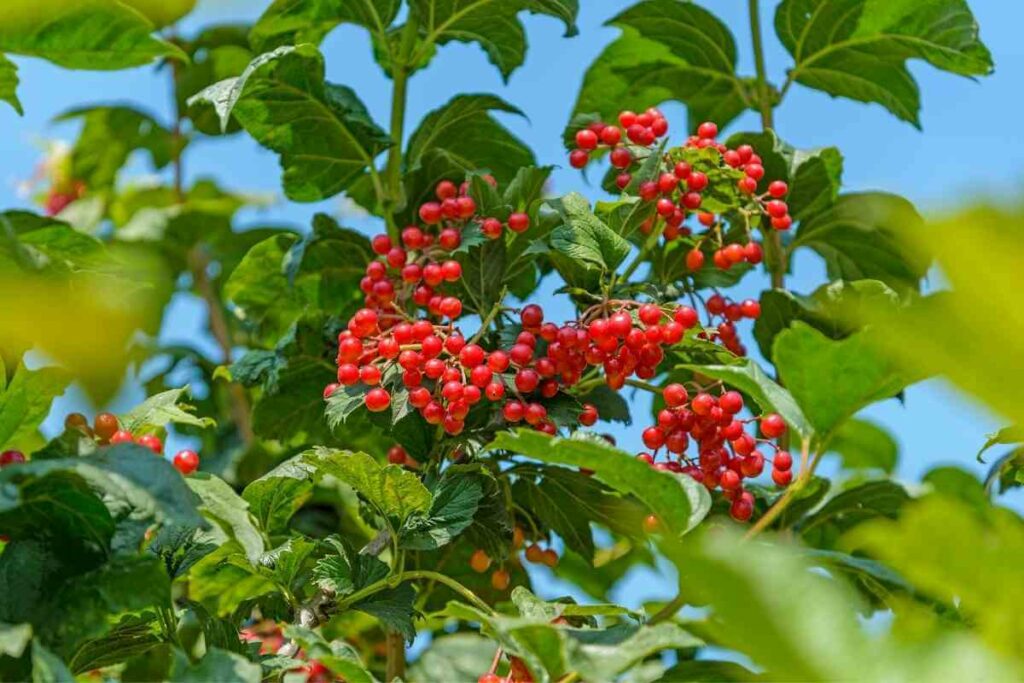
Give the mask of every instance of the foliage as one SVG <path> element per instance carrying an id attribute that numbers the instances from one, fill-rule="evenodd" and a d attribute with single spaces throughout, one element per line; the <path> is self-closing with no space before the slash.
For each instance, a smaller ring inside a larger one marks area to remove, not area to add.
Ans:
<path id="1" fill-rule="evenodd" d="M 994 496 L 1024 483 L 1023 317 L 1012 299 L 1024 250 L 1020 209 L 980 207 L 928 224 L 907 200 L 886 192 L 844 192 L 839 148 L 799 149 L 773 131 L 773 114 L 795 85 L 873 104 L 919 126 L 921 99 L 909 60 L 968 78 L 987 75 L 993 64 L 965 0 L 781 0 L 774 11 L 774 33 L 792 59 L 779 86 L 765 73 L 758 1 L 750 0 L 754 77 L 737 72 L 747 54 L 712 8 L 680 0 L 640 0 L 607 21 L 620 32 L 587 69 L 563 137 L 572 167 L 607 163 L 601 202 L 573 193 L 555 197 L 533 151 L 501 122 L 523 112 L 495 93 L 460 93 L 416 122 L 406 120 L 408 84 L 452 41 L 474 44 L 506 81 L 526 59 L 525 11 L 576 35 L 576 0 L 273 0 L 254 24 L 209 26 L 188 37 L 166 30 L 193 9 L 192 0 L 61 0 L 45 6 L 10 0 L 0 5 L 0 98 L 20 114 L 18 61 L 36 56 L 68 69 L 121 69 L 157 62 L 174 89 L 175 117 L 163 121 L 142 103 L 76 106 L 59 117 L 81 125 L 68 155 L 50 159 L 41 212 L 0 212 L 0 679 L 9 680 L 426 681 L 1019 680 L 1024 522 Z M 976 454 L 993 458 L 984 483 L 958 467 L 937 467 L 912 486 L 898 482 L 899 440 L 863 411 L 934 375 L 942 375 L 1009 421 Z M 383 231 L 370 239 L 321 212 L 303 227 L 243 225 L 236 215 L 261 199 L 227 191 L 211 178 L 186 182 L 181 168 L 194 143 L 240 132 L 279 157 L 283 195 L 299 203 L 344 196 L 369 211 Z M 393 98 L 386 128 L 349 86 L 328 81 L 321 41 L 343 23 L 366 31 Z M 55 399 L 73 385 L 102 405 L 141 367 L 148 398 L 121 414 L 71 415 L 48 442 L 39 431 Z M 200 297 L 216 349 L 161 345 L 156 334 L 173 295 Z M 679 580 L 676 598 L 650 605 L 612 605 L 626 575 L 671 565 Z M 597 423 L 640 420 L 631 392 L 651 392 L 654 402 L 640 454 L 620 450 Z M 811 292 L 793 291 L 786 281 L 803 253 L 820 258 L 827 280 Z M 657 105 L 684 103 L 691 124 L 674 146 Z M 556 326 L 534 302 L 553 293 L 572 301 L 574 319 Z M 128 161 L 141 155 L 160 176 L 156 185 L 126 182 Z M 540 599 L 552 574 L 589 599 Z M 732 301 L 728 290 L 761 277 L 772 284 L 755 299 Z M 760 129 L 718 134 L 748 110 L 760 113 Z M 201 444 L 165 458 L 163 441 L 178 432 Z M 941 269 L 949 291 L 920 293 L 933 264 Z M 406 646 L 424 633 L 427 649 L 406 669 Z M 818 465 L 832 454 L 836 477 L 821 477 Z"/>

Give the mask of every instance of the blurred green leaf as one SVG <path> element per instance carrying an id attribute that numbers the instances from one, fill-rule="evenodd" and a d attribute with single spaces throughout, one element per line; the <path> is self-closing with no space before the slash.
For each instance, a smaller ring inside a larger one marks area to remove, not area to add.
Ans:
<path id="1" fill-rule="evenodd" d="M 15 449 L 29 454 L 44 443 L 38 429 L 50 411 L 50 405 L 54 398 L 64 393 L 71 380 L 67 373 L 59 368 L 47 367 L 29 371 L 21 362 L 13 371 L 13 375 L 8 382 L 2 358 L 0 361 L 0 451 Z"/>
<path id="2" fill-rule="evenodd" d="M 978 452 L 977 459 L 980 463 L 985 461 L 981 458 L 987 450 L 997 445 L 1003 445 L 1024 443 L 1024 429 L 1016 425 L 1012 425 L 1001 429 L 997 432 L 988 435 L 985 443 Z"/>
<path id="3" fill-rule="evenodd" d="M 433 683 L 437 681 L 445 681 L 449 683 L 475 683 L 480 676 L 480 672 L 488 670 L 494 655 L 492 651 L 496 647 L 492 641 L 474 633 L 457 633 L 436 638 L 412 665 L 408 672 L 408 680 L 412 683 Z"/>
<path id="4" fill-rule="evenodd" d="M 919 127 L 920 96 L 917 84 L 906 65 L 908 59 L 922 59 L 939 69 L 965 76 L 985 76 L 993 71 L 992 57 L 978 37 L 978 26 L 965 0 L 892 0 L 881 7 L 868 0 L 784 0 L 776 10 L 775 25 L 778 36 L 796 62 L 788 80 L 837 96 L 881 104 L 898 117 Z"/>
<path id="5" fill-rule="evenodd" d="M 260 665 L 250 661 L 239 654 L 216 648 L 209 648 L 199 660 L 193 663 L 184 653 L 176 650 L 170 673 L 170 680 L 179 681 L 183 683 L 207 683 L 212 680 L 221 683 L 259 683 L 263 677 Z"/>
<path id="6" fill-rule="evenodd" d="M 910 498 L 902 486 L 887 480 L 866 483 L 843 491 L 830 499 L 818 510 L 800 521 L 798 528 L 805 541 L 818 548 L 832 548 L 840 536 L 860 524 L 881 517 L 896 518 Z"/>
<path id="7" fill-rule="evenodd" d="M 839 455 L 844 469 L 878 469 L 891 474 L 897 462 L 899 447 L 894 437 L 888 430 L 869 420 L 853 418 L 843 423 L 834 433 L 828 445 L 828 450 Z"/>
<path id="8" fill-rule="evenodd" d="M 111 70 L 143 65 L 162 57 L 187 61 L 184 53 L 174 45 L 151 35 L 155 27 L 152 22 L 126 4 L 116 0 L 50 0 L 42 12 L 40 6 L 28 0 L 9 0 L 0 5 L 0 52 L 43 58 L 67 69 Z"/>
<path id="9" fill-rule="evenodd" d="M 8 59 L 2 54 L 0 54 L 0 100 L 4 101 L 11 105 L 19 115 L 23 115 L 23 108 L 17 96 L 16 92 L 19 81 L 17 73 L 17 65 Z"/>

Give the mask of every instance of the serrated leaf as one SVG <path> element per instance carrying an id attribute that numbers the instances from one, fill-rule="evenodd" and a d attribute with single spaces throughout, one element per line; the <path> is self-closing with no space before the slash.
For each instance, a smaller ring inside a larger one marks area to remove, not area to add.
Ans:
<path id="1" fill-rule="evenodd" d="M 807 246 L 818 252 L 825 260 L 829 278 L 849 280 L 878 279 L 897 291 L 918 290 L 932 260 L 923 249 L 910 248 L 905 236 L 921 231 L 923 220 L 909 201 L 895 195 L 880 193 L 858 193 L 843 195 L 828 209 L 807 218 L 801 223 L 789 248 L 790 253 L 801 246 Z"/>
<path id="2" fill-rule="evenodd" d="M 189 100 L 190 105 L 211 103 L 220 115 L 222 127 L 226 127 L 229 116 L 233 116 L 259 143 L 279 154 L 283 172 L 282 184 L 286 195 L 294 201 L 318 201 L 335 195 L 357 179 L 380 152 L 391 144 L 389 137 L 370 118 L 366 108 L 351 89 L 324 81 L 324 58 L 314 46 L 307 44 L 278 48 L 255 58 L 239 77 L 219 82 L 205 89 Z"/>
<path id="3" fill-rule="evenodd" d="M 310 497 L 314 483 L 313 468 L 302 461 L 300 456 L 287 460 L 246 486 L 242 493 L 242 498 L 250 505 L 250 510 L 260 527 L 270 536 L 285 532 L 289 521 L 294 514 Z"/>
<path id="4" fill-rule="evenodd" d="M 578 6 L 577 0 L 477 0 L 473 2 L 465 0 L 411 0 L 410 6 L 421 18 L 425 42 L 443 45 L 452 41 L 477 42 L 506 79 L 524 62 L 526 47 L 525 31 L 517 16 L 522 11 L 548 15 L 562 20 L 565 25 L 567 37 L 577 34 L 575 23 Z"/>
<path id="5" fill-rule="evenodd" d="M 736 75 L 736 42 L 726 25 L 707 10 L 695 4 L 663 0 L 646 0 L 627 9 L 606 23 L 623 29 L 622 36 L 607 47 L 588 68 L 573 114 L 595 112 L 608 122 L 614 122 L 618 112 L 624 109 L 642 110 L 671 100 L 681 101 L 688 106 L 690 130 L 704 120 L 714 120 L 724 127 L 751 105 L 748 94 L 750 86 Z"/>
<path id="6" fill-rule="evenodd" d="M 431 504 L 426 516 L 420 522 L 415 517 L 400 531 L 399 542 L 400 547 L 416 550 L 433 550 L 448 544 L 472 524 L 484 493 L 483 475 L 456 471 L 447 471 L 441 478 L 433 490 Z"/>
<path id="7" fill-rule="evenodd" d="M 846 420 L 868 405 L 894 396 L 916 379 L 881 355 L 873 340 L 874 331 L 870 329 L 859 332 L 841 341 L 834 341 L 802 322 L 794 322 L 792 326 L 776 336 L 773 346 L 773 359 L 783 382 L 820 438 L 825 439 Z M 828 383 L 821 382 L 827 377 Z"/>
<path id="8" fill-rule="evenodd" d="M 186 481 L 190 489 L 197 494 L 202 501 L 199 510 L 208 519 L 217 524 L 227 537 L 238 541 L 250 562 L 255 563 L 265 550 L 263 539 L 254 525 L 248 509 L 248 503 L 242 498 L 223 480 L 205 473 L 199 473 L 189 477 Z"/>
<path id="9" fill-rule="evenodd" d="M 536 432 L 520 430 L 516 432 L 500 432 L 489 448 L 510 450 L 547 463 L 583 467 L 594 471 L 594 476 L 616 491 L 633 495 L 651 510 L 671 533 L 681 535 L 692 529 L 707 513 L 710 507 L 710 499 L 706 489 L 687 476 L 657 471 L 598 438 L 555 438 Z"/>
<path id="10" fill-rule="evenodd" d="M 832 95 L 881 104 L 898 117 L 919 127 L 920 94 L 917 85 L 906 65 L 908 59 L 922 59 L 939 69 L 965 76 L 978 76 L 990 74 L 993 68 L 991 55 L 978 36 L 978 26 L 965 0 L 893 0 L 881 3 L 870 0 L 786 0 L 778 6 L 775 17 L 776 33 L 796 62 L 788 78 L 809 87 L 824 91 Z"/>
<path id="11" fill-rule="evenodd" d="M 143 65 L 162 57 L 187 61 L 185 54 L 174 45 L 152 36 L 155 25 L 125 3 L 114 0 L 65 0 L 49 3 L 43 13 L 35 3 L 24 0 L 9 0 L 0 5 L 0 52 L 43 58 L 67 69 L 111 70 Z"/>
<path id="12" fill-rule="evenodd" d="M 122 428 L 133 433 L 142 433 L 172 424 L 189 425 L 203 428 L 215 425 L 215 421 L 208 417 L 197 417 L 190 412 L 191 407 L 181 403 L 182 396 L 190 391 L 189 385 L 166 391 L 150 397 L 120 418 Z"/>
<path id="13" fill-rule="evenodd" d="M 383 466 L 366 454 L 317 447 L 303 454 L 303 461 L 324 474 L 329 474 L 353 488 L 371 504 L 379 514 L 385 517 L 395 530 L 399 528 L 411 514 L 427 514 L 431 504 L 431 494 L 413 473 L 396 465 Z"/>
<path id="14" fill-rule="evenodd" d="M 809 438 L 814 430 L 812 425 L 808 420 L 790 392 L 768 377 L 757 363 L 749 359 L 745 359 L 734 365 L 700 365 L 686 364 L 676 366 L 711 378 L 720 380 L 750 396 L 763 412 L 776 412 L 803 438 Z"/>
<path id="15" fill-rule="evenodd" d="M 52 400 L 64 392 L 72 379 L 66 371 L 51 367 L 31 371 L 19 362 L 9 382 L 0 381 L 0 450 L 19 449 L 28 454 L 43 443 L 38 428 L 49 413 Z"/>
<path id="16" fill-rule="evenodd" d="M 595 290 L 601 276 L 615 270 L 630 253 L 630 244 L 606 225 L 592 212 L 588 200 L 576 193 L 571 193 L 558 200 L 553 200 L 549 203 L 561 214 L 562 222 L 550 235 L 551 257 L 560 273 L 569 285 Z"/>
<path id="17" fill-rule="evenodd" d="M 16 92 L 19 81 L 17 73 L 17 65 L 8 59 L 2 54 L 0 54 L 0 100 L 4 101 L 11 105 L 19 115 L 23 115 L 23 108 L 17 96 Z"/>
<path id="18" fill-rule="evenodd" d="M 324 37 L 340 24 L 349 23 L 361 26 L 379 36 L 384 35 L 395 19 L 401 4 L 399 0 L 358 0 L 351 2 L 340 0 L 275 0 L 263 13 L 250 30 L 249 39 L 255 51 L 264 52 L 279 46 L 306 43 L 320 44 Z"/>

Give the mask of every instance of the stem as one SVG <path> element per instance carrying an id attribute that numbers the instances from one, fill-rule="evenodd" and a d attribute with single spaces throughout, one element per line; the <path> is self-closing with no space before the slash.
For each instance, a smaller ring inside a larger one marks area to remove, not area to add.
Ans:
<path id="1" fill-rule="evenodd" d="M 393 55 L 393 84 L 390 121 L 390 134 L 393 145 L 389 148 L 384 175 L 384 197 L 379 197 L 384 205 L 389 234 L 395 240 L 398 236 L 398 228 L 394 220 L 393 211 L 401 196 L 401 182 L 402 148 L 404 136 L 404 126 L 407 101 L 407 87 L 410 74 L 410 55 L 418 29 L 418 20 L 415 12 L 410 12 L 402 33 L 397 55 Z"/>
<path id="2" fill-rule="evenodd" d="M 656 246 L 664 230 L 665 226 L 663 222 L 659 221 L 658 226 L 650 235 L 634 259 L 623 273 L 622 275 L 615 279 L 616 282 L 621 281 L 627 281 L 629 278 L 646 258 L 652 248 Z"/>
<path id="3" fill-rule="evenodd" d="M 411 570 L 384 578 L 344 598 L 337 603 L 337 611 L 343 610 L 378 592 L 408 580 L 426 579 L 435 581 L 443 584 L 450 588 L 473 606 L 490 615 L 496 614 L 492 608 L 484 602 L 465 586 L 452 578 L 438 572 L 427 570 Z"/>
<path id="4" fill-rule="evenodd" d="M 809 439 L 804 439 L 802 443 L 801 458 L 801 472 L 796 481 L 787 489 L 783 495 L 749 530 L 744 539 L 750 539 L 761 533 L 781 515 L 794 499 L 796 495 L 806 484 L 814 473 L 823 451 L 819 450 L 815 455 L 813 459 L 809 461 Z"/>
<path id="5" fill-rule="evenodd" d="M 660 395 L 663 390 L 662 388 L 645 381 L 634 379 L 625 379 L 625 384 L 629 386 L 645 390 Z"/>
<path id="6" fill-rule="evenodd" d="M 500 294 L 492 308 L 481 322 L 481 326 L 468 343 L 472 344 L 477 342 L 486 332 L 490 325 L 503 308 L 503 303 L 507 295 L 507 287 L 503 287 Z"/>
<path id="7" fill-rule="evenodd" d="M 648 624 L 653 625 L 672 618 L 686 603 L 685 599 L 681 594 L 677 594 L 677 596 L 660 610 L 649 620 Z"/>
<path id="8" fill-rule="evenodd" d="M 392 681 L 396 679 L 404 679 L 406 671 L 405 645 L 404 638 L 401 633 L 389 629 L 386 634 L 385 647 L 386 645 L 386 675 L 385 680 Z"/>
<path id="9" fill-rule="evenodd" d="M 774 128 L 773 115 L 773 106 L 770 89 L 767 81 L 766 68 L 759 5 L 759 0 L 748 0 L 749 17 L 755 63 L 756 75 L 758 106 L 761 116 L 762 129 L 766 130 Z M 772 288 L 777 289 L 785 289 L 785 260 L 779 233 L 771 228 L 765 235 L 769 243 L 770 251 L 776 256 L 769 266 Z"/>

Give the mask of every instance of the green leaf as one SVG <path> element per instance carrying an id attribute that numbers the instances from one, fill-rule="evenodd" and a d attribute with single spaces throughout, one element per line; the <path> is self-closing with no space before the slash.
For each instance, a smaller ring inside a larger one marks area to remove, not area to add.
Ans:
<path id="1" fill-rule="evenodd" d="M 4 101 L 11 105 L 19 115 L 23 115 L 24 111 L 16 93 L 17 86 L 19 82 L 17 71 L 17 65 L 8 59 L 2 54 L 0 54 L 0 100 Z"/>
<path id="2" fill-rule="evenodd" d="M 367 500 L 377 512 L 386 518 L 394 529 L 399 529 L 409 516 L 415 514 L 425 514 L 429 511 L 432 499 L 430 493 L 413 473 L 396 465 L 381 466 L 376 460 L 366 454 L 317 447 L 303 454 L 303 461 L 323 474 L 329 474 L 351 487 Z"/>
<path id="3" fill-rule="evenodd" d="M 922 478 L 923 483 L 930 486 L 934 492 L 950 498 L 956 498 L 980 511 L 987 511 L 990 507 L 990 501 L 987 493 L 981 481 L 971 472 L 961 467 L 955 466 L 940 466 L 929 470 Z"/>
<path id="4" fill-rule="evenodd" d="M 683 660 L 665 672 L 664 676 L 658 679 L 658 683 L 688 683 L 703 682 L 712 683 L 735 682 L 739 683 L 756 679 L 756 675 L 752 672 L 739 664 L 730 661 L 708 660 Z"/>
<path id="5" fill-rule="evenodd" d="M 213 550 L 192 565 L 188 572 L 189 592 L 190 598 L 200 602 L 218 616 L 230 616 L 241 604 L 262 599 L 280 590 L 271 580 L 258 572 L 246 560 L 244 551 L 238 542 L 232 540 Z"/>
<path id="6" fill-rule="evenodd" d="M 312 630 L 296 626 L 285 626 L 284 631 L 284 636 L 299 644 L 307 658 L 319 660 L 336 676 L 343 678 L 348 683 L 374 683 L 375 679 L 364 668 L 357 652 L 354 648 L 343 640 L 337 639 L 328 642 L 320 635 Z"/>
<path id="7" fill-rule="evenodd" d="M 0 654 L 16 658 L 20 658 L 25 649 L 32 640 L 32 628 L 31 624 L 23 623 L 21 624 L 0 624 Z"/>
<path id="8" fill-rule="evenodd" d="M 893 604 L 895 596 L 914 594 L 915 590 L 900 574 L 882 563 L 870 559 L 832 550 L 810 550 L 805 554 L 810 562 L 847 579 L 867 597 L 873 607 L 884 609 Z"/>
<path id="9" fill-rule="evenodd" d="M 377 592 L 356 604 L 352 607 L 379 619 L 383 627 L 401 633 L 407 643 L 411 644 L 416 636 L 416 631 L 412 621 L 415 613 L 414 603 L 416 593 L 411 583 L 403 583 L 397 587 Z"/>
<path id="10" fill-rule="evenodd" d="M 982 457 L 986 451 L 997 445 L 1003 445 L 1024 443 L 1024 429 L 1016 425 L 1012 425 L 1001 429 L 997 432 L 988 435 L 985 443 L 976 455 L 979 462 L 984 462 Z"/>
<path id="11" fill-rule="evenodd" d="M 1024 557 L 1024 525 L 1016 514 L 988 506 L 980 513 L 966 503 L 940 496 L 930 496 L 907 505 L 897 520 L 879 520 L 862 526 L 850 533 L 847 545 L 866 552 L 897 570 L 924 593 L 949 605 L 955 605 L 975 627 L 991 648 L 1013 657 L 1024 627 L 1019 618 L 1019 609 L 1024 603 L 1024 586 L 1012 578 Z"/>
<path id="12" fill-rule="evenodd" d="M 880 517 L 895 518 L 910 498 L 902 486 L 892 482 L 884 481 L 869 482 L 846 490 L 833 497 L 814 513 L 801 521 L 798 527 L 805 540 L 817 547 L 831 547 L 840 536 L 863 522 Z"/>
<path id="13" fill-rule="evenodd" d="M 863 408 L 875 402 L 895 396 L 911 382 L 911 378 L 877 351 L 873 341 L 874 330 L 865 330 L 840 341 L 834 341 L 804 323 L 796 322 L 775 337 L 773 357 L 783 382 L 801 408 L 809 423 L 823 440 L 827 440 L 832 431 Z"/>
<path id="14" fill-rule="evenodd" d="M 499 70 L 506 81 L 514 70 L 522 64 L 525 58 L 526 44 L 525 30 L 516 15 L 525 10 L 561 19 L 565 25 L 567 37 L 576 35 L 575 19 L 578 11 L 578 0 L 478 0 L 474 2 L 463 0 L 410 0 L 410 7 L 421 19 L 425 42 L 443 45 L 452 41 L 477 42 L 487 54 L 489 59 Z"/>
<path id="15" fill-rule="evenodd" d="M 965 0 L 894 0 L 883 4 L 869 0 L 785 0 L 778 7 L 774 25 L 780 39 L 796 62 L 788 79 L 835 96 L 881 104 L 898 117 L 919 127 L 920 94 L 917 85 L 906 65 L 908 59 L 922 59 L 939 69 L 965 76 L 988 75 L 993 69 L 991 54 L 978 38 L 978 26 Z"/>
<path id="16" fill-rule="evenodd" d="M 436 681 L 446 681 L 450 683 L 472 683 L 480 677 L 480 672 L 488 670 L 492 661 L 494 645 L 492 641 L 474 633 L 455 633 L 434 639 L 430 645 L 411 666 L 408 672 L 408 680 L 412 683 L 432 683 Z"/>
<path id="17" fill-rule="evenodd" d="M 692 529 L 707 513 L 710 507 L 710 498 L 706 489 L 687 476 L 657 471 L 598 438 L 555 438 L 533 431 L 520 430 L 516 432 L 500 432 L 489 447 L 495 449 L 504 449 L 548 463 L 587 468 L 594 471 L 594 476 L 615 490 L 625 494 L 632 494 L 654 513 L 669 532 L 680 536 Z"/>
<path id="18" fill-rule="evenodd" d="M 185 480 L 190 489 L 197 494 L 202 501 L 199 510 L 208 519 L 215 523 L 223 531 L 227 538 L 236 540 L 242 546 L 249 561 L 253 564 L 265 550 L 263 539 L 254 525 L 248 510 L 248 503 L 243 499 L 223 480 L 205 473 L 198 473 Z"/>
<path id="19" fill-rule="evenodd" d="M 163 57 L 187 61 L 185 54 L 174 45 L 151 36 L 155 26 L 141 14 L 116 0 L 64 0 L 48 4 L 45 12 L 40 12 L 37 5 L 27 0 L 9 0 L 0 7 L 0 52 L 43 58 L 67 69 L 111 70 L 143 65 Z"/>
<path id="20" fill-rule="evenodd" d="M 590 524 L 595 523 L 619 534 L 635 537 L 641 534 L 642 522 L 648 511 L 635 498 L 622 496 L 608 489 L 593 477 L 566 468 L 546 467 L 536 471 L 537 479 L 523 477 L 531 470 L 516 469 L 520 476 L 513 487 L 513 498 L 545 526 L 556 532 L 570 549 L 577 553 L 591 564 L 595 558 L 595 546 Z"/>
<path id="21" fill-rule="evenodd" d="M 201 659 L 193 664 L 184 653 L 176 650 L 169 679 L 183 683 L 206 683 L 213 681 L 228 683 L 259 683 L 263 677 L 260 665 L 250 661 L 239 654 L 216 648 L 209 648 Z"/>
<path id="22" fill-rule="evenodd" d="M 246 486 L 242 494 L 258 524 L 268 535 L 277 535 L 285 532 L 291 518 L 311 496 L 314 482 L 312 467 L 297 457 L 287 460 Z"/>
<path id="23" fill-rule="evenodd" d="M 222 127 L 226 127 L 229 116 L 233 116 L 260 144 L 278 153 L 283 170 L 282 182 L 286 196 L 295 201 L 317 201 L 328 198 L 343 190 L 359 177 L 379 153 L 391 144 L 389 137 L 370 118 L 366 108 L 351 89 L 324 81 L 324 58 L 314 46 L 306 44 L 293 47 L 283 47 L 256 57 L 240 76 L 213 84 L 189 100 L 190 105 L 206 102 L 212 104 L 220 115 Z"/>
<path id="24" fill-rule="evenodd" d="M 432 500 L 425 518 L 420 519 L 413 517 L 408 520 L 405 527 L 400 531 L 399 543 L 400 547 L 416 550 L 434 550 L 451 542 L 472 524 L 484 493 L 483 475 L 449 470 L 443 474 L 432 492 Z"/>
<path id="25" fill-rule="evenodd" d="M 522 115 L 520 110 L 494 95 L 474 94 L 455 96 L 444 105 L 428 113 L 410 137 L 405 154 L 406 172 L 404 180 L 406 206 L 402 217 L 415 223 L 415 213 L 421 203 L 434 200 L 434 191 L 439 181 L 446 179 L 459 182 L 471 171 L 488 171 L 498 182 L 500 187 L 512 181 L 523 167 L 535 166 L 536 160 L 528 146 L 514 135 L 493 116 L 492 112 Z"/>
<path id="26" fill-rule="evenodd" d="M 895 439 L 889 431 L 875 423 L 864 419 L 853 418 L 848 420 L 837 429 L 829 443 L 829 451 L 838 454 L 844 467 L 848 469 L 878 469 L 888 473 L 892 472 L 897 462 L 899 448 Z"/>
<path id="27" fill-rule="evenodd" d="M 44 646 L 38 639 L 34 639 L 32 647 L 32 683 L 72 683 L 75 679 L 59 657 Z"/>
<path id="28" fill-rule="evenodd" d="M 840 280 L 820 287 L 808 296 L 793 293 L 787 290 L 768 290 L 761 295 L 761 314 L 754 324 L 754 335 L 764 357 L 771 358 L 774 339 L 776 335 L 796 320 L 806 323 L 833 339 L 841 339 L 856 331 L 864 317 L 863 311 L 879 306 L 891 306 L 899 303 L 899 295 L 879 280 L 858 280 L 850 282 Z"/>
<path id="29" fill-rule="evenodd" d="M 250 30 L 249 39 L 255 51 L 262 52 L 281 46 L 304 43 L 320 44 L 324 37 L 340 24 L 349 23 L 361 26 L 378 36 L 384 36 L 396 17 L 401 4 L 399 0 L 357 0 L 353 3 L 342 0 L 275 0 L 263 13 Z"/>
<path id="30" fill-rule="evenodd" d="M 621 394 L 611 389 L 605 384 L 601 384 L 586 393 L 579 396 L 579 401 L 584 404 L 588 403 L 593 405 L 598 409 L 598 413 L 601 420 L 621 423 L 627 425 L 632 425 L 632 414 L 628 402 Z"/>
<path id="31" fill-rule="evenodd" d="M 722 381 L 748 395 L 763 412 L 776 412 L 803 438 L 809 438 L 814 432 L 813 426 L 808 420 L 790 392 L 768 377 L 757 363 L 749 359 L 744 359 L 735 365 L 703 365 L 683 364 L 676 368 L 692 371 L 708 377 Z"/>
<path id="32" fill-rule="evenodd" d="M 180 143 L 171 132 L 150 115 L 137 109 L 125 106 L 97 106 L 71 110 L 56 117 L 56 122 L 82 120 L 82 129 L 71 151 L 71 178 L 85 182 L 90 191 L 96 191 L 113 188 L 118 173 L 134 151 L 142 149 L 148 152 L 155 168 L 160 169 L 170 163 Z"/>
<path id="33" fill-rule="evenodd" d="M 665 0 L 647 0 L 633 5 L 610 20 L 608 24 L 622 29 L 622 36 L 607 47 L 593 62 L 586 73 L 573 113 L 598 113 L 604 121 L 614 122 L 618 112 L 624 109 L 642 110 L 669 100 L 681 101 L 688 106 L 690 130 L 704 120 L 714 120 L 724 127 L 751 105 L 750 85 L 736 75 L 736 42 L 726 25 L 708 11 L 695 4 Z"/>
<path id="34" fill-rule="evenodd" d="M 30 371 L 20 362 L 9 382 L 0 379 L 0 450 L 19 449 L 28 454 L 43 443 L 38 428 L 49 413 L 52 399 L 64 393 L 72 378 L 62 369 L 50 367 Z"/>
<path id="35" fill-rule="evenodd" d="M 682 569 L 688 597 L 708 606 L 714 616 L 702 625 L 714 643 L 747 656 L 767 680 L 870 680 L 893 677 L 919 679 L 1015 677 L 1017 666 L 995 656 L 964 630 L 935 629 L 917 634 L 910 648 L 905 636 L 888 631 L 867 633 L 857 616 L 861 602 L 840 575 L 825 575 L 798 549 L 768 542 L 745 543 L 735 534 L 723 529 L 704 538 L 673 558 Z M 922 555 L 915 555 L 914 566 L 935 566 L 935 562 L 921 563 Z M 946 524 L 940 521 L 933 529 L 944 529 Z"/>
<path id="36" fill-rule="evenodd" d="M 207 417 L 198 417 L 192 414 L 192 407 L 180 402 L 183 395 L 190 391 L 187 385 L 182 387 L 165 391 L 150 397 L 127 413 L 121 419 L 122 428 L 135 434 L 148 432 L 172 424 L 193 426 L 203 428 L 215 425 L 214 419 Z"/>
<path id="37" fill-rule="evenodd" d="M 562 222 L 550 235 L 552 251 L 549 255 L 568 285 L 594 290 L 598 286 L 601 275 L 614 271 L 630 253 L 630 244 L 606 225 L 592 212 L 588 201 L 576 192 L 548 203 L 561 214 Z"/>
<path id="38" fill-rule="evenodd" d="M 923 250 L 908 248 L 904 235 L 921 229 L 923 224 L 920 216 L 910 202 L 895 195 L 880 193 L 857 193 L 840 196 L 833 206 L 804 220 L 800 225 L 789 248 L 790 253 L 800 246 L 807 246 L 818 252 L 825 260 L 829 279 L 849 280 L 878 279 L 897 291 L 917 290 L 932 261 Z"/>
<path id="39" fill-rule="evenodd" d="M 355 553 L 348 549 L 338 537 L 332 536 L 324 540 L 328 545 L 332 546 L 335 552 L 326 554 L 317 561 L 312 574 L 313 579 L 320 588 L 332 591 L 341 597 L 361 589 L 387 576 L 390 570 L 385 563 L 371 555 Z"/>
<path id="40" fill-rule="evenodd" d="M 72 672 L 80 673 L 119 664 L 147 652 L 161 642 L 155 627 L 156 616 L 146 611 L 142 617 L 131 615 L 125 617 L 108 633 L 102 637 L 85 642 L 68 661 L 68 667 Z"/>
<path id="41" fill-rule="evenodd" d="M 843 158 L 839 150 L 833 147 L 799 150 L 781 140 L 773 130 L 758 133 L 739 133 L 730 137 L 726 143 L 732 149 L 746 143 L 753 146 L 762 160 L 766 178 L 784 181 L 789 187 L 786 202 L 794 219 L 799 220 L 828 209 L 838 197 L 843 169 Z"/>

